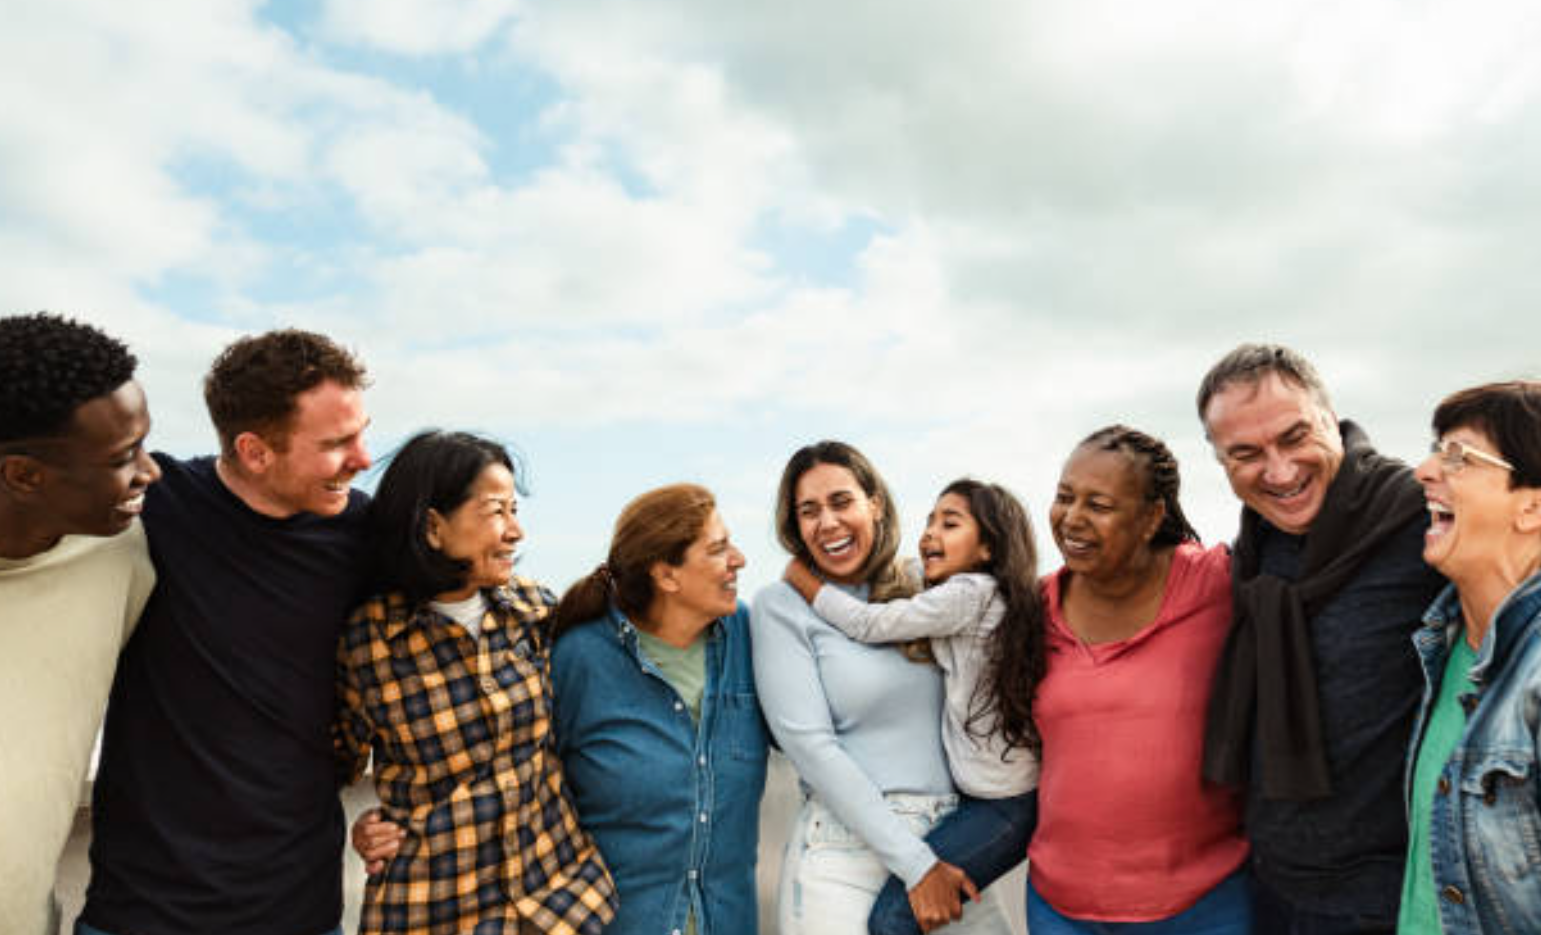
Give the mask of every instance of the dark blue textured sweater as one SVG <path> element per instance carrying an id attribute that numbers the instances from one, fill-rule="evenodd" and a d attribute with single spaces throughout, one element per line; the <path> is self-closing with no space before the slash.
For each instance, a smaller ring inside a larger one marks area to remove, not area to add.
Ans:
<path id="1" fill-rule="evenodd" d="M 1420 669 L 1411 639 L 1425 609 L 1445 582 L 1420 557 L 1428 518 L 1420 514 L 1397 533 L 1311 621 L 1311 637 L 1333 794 L 1325 799 L 1302 802 L 1263 799 L 1255 781 L 1248 798 L 1246 829 L 1253 846 L 1253 868 L 1260 881 L 1296 907 L 1311 912 L 1352 915 L 1395 922 L 1407 847 L 1406 821 L 1401 788 L 1405 751 L 1422 688 Z M 1266 526 L 1260 550 L 1260 573 L 1296 579 L 1306 539 Z M 1253 777 L 1261 774 L 1254 761 Z"/>

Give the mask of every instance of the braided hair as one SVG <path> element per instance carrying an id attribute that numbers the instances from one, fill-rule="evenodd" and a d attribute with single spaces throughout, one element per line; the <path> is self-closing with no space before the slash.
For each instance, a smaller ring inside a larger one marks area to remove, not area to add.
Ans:
<path id="1" fill-rule="evenodd" d="M 1178 464 L 1168 447 L 1159 439 L 1126 425 L 1116 424 L 1098 430 L 1085 438 L 1078 447 L 1096 450 L 1121 452 L 1129 456 L 1143 469 L 1147 500 L 1161 502 L 1165 509 L 1162 521 L 1151 541 L 1152 547 L 1175 545 L 1188 541 L 1198 542 L 1200 537 L 1184 515 L 1179 501 L 1180 479 Z"/>

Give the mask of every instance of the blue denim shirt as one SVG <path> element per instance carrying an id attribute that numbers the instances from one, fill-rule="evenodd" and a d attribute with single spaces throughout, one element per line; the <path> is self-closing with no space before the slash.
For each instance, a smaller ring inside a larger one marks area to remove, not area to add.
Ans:
<path id="1" fill-rule="evenodd" d="M 1538 572 L 1509 595 L 1498 610 L 1469 675 L 1479 690 L 1460 698 L 1468 720 L 1457 748 L 1442 772 L 1432 806 L 1430 834 L 1431 855 L 1442 924 L 1446 935 L 1541 932 L 1541 788 L 1538 784 L 1538 750 L 1541 746 L 1541 576 Z M 1403 792 L 1410 803 L 1413 772 L 1425 722 L 1452 642 L 1465 636 L 1456 586 L 1451 585 L 1434 601 L 1414 639 L 1425 673 L 1425 689 L 1407 767 Z"/>
<path id="2" fill-rule="evenodd" d="M 698 725 L 670 684 L 639 649 L 636 628 L 614 607 L 605 617 L 575 627 L 557 641 L 551 655 L 557 746 L 582 825 L 593 835 L 615 879 L 621 906 L 606 935 L 680 935 L 693 909 L 699 935 L 754 935 L 757 929 L 756 878 L 760 803 L 766 776 L 767 735 L 755 695 L 751 665 L 749 611 L 741 602 L 734 615 L 716 620 L 705 633 L 707 674 Z"/>

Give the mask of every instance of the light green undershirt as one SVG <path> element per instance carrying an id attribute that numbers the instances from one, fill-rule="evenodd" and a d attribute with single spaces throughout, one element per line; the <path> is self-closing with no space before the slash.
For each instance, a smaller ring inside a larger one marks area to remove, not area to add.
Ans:
<path id="1" fill-rule="evenodd" d="M 1399 935 L 1443 935 L 1433 871 L 1430 838 L 1432 810 L 1440 777 L 1459 742 L 1465 727 L 1466 715 L 1459 702 L 1460 695 L 1476 690 L 1468 675 L 1477 654 L 1468 644 L 1463 631 L 1451 649 L 1441 681 L 1437 699 L 1429 714 L 1423 738 L 1418 750 L 1414 776 L 1409 847 L 1397 930 Z M 1459 794 L 1458 790 L 1452 789 L 1448 794 Z"/>
<path id="2" fill-rule="evenodd" d="M 684 702 L 694 722 L 699 724 L 706 677 L 705 639 L 703 635 L 686 648 L 677 647 L 639 629 L 637 633 L 640 648 Z M 696 935 L 697 927 L 693 909 L 688 917 L 685 935 Z"/>

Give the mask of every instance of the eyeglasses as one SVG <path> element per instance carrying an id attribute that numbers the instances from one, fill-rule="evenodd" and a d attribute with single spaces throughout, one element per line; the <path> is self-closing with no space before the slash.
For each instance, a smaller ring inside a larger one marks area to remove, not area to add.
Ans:
<path id="1" fill-rule="evenodd" d="M 1431 445 L 1431 452 L 1440 456 L 1442 468 L 1448 473 L 1459 473 L 1472 459 L 1511 472 L 1515 470 L 1514 466 L 1499 457 L 1453 439 L 1435 440 Z"/>

